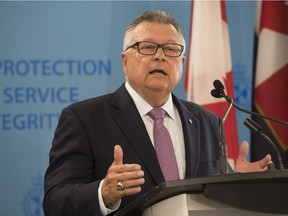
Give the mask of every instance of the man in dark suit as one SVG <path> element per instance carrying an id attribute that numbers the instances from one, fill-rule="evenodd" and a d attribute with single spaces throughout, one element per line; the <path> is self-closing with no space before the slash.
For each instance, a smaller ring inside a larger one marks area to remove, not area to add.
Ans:
<path id="1" fill-rule="evenodd" d="M 185 59 L 184 55 L 185 43 L 181 30 L 174 18 L 162 11 L 148 11 L 137 18 L 126 30 L 122 55 L 123 68 L 126 81 L 120 88 L 113 93 L 77 103 L 65 108 L 62 113 L 58 124 L 50 153 L 50 163 L 45 176 L 45 188 L 44 211 L 46 215 L 56 216 L 81 215 L 107 215 L 124 207 L 165 180 L 154 147 L 153 120 L 149 115 L 149 111 L 154 108 L 161 108 L 165 110 L 164 124 L 167 128 L 172 138 L 177 164 L 179 179 L 215 175 L 218 171 L 218 142 L 219 138 L 218 117 L 196 104 L 178 99 L 171 92 L 181 79 L 183 66 Z M 265 170 L 272 158 L 268 155 L 263 160 L 253 163 L 249 163 L 245 160 L 249 145 L 245 142 L 241 145 L 239 157 L 235 167 L 236 172 L 260 171 Z"/>

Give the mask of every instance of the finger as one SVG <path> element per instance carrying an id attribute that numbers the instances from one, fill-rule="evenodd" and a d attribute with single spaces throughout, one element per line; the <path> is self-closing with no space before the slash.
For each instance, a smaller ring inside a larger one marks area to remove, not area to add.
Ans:
<path id="1" fill-rule="evenodd" d="M 246 160 L 249 148 L 249 146 L 247 142 L 245 141 L 244 140 L 241 144 L 239 151 L 239 155 L 238 159 L 243 160 L 241 161 L 245 161 Z"/>
<path id="2" fill-rule="evenodd" d="M 136 172 L 141 170 L 141 166 L 137 164 L 125 164 L 123 165 L 114 167 L 113 170 L 116 173 L 125 175 L 129 175 L 133 173 L 137 173 Z M 129 176 L 126 177 L 129 178 Z"/>
<path id="3" fill-rule="evenodd" d="M 117 165 L 122 165 L 123 163 L 123 153 L 122 149 L 120 145 L 116 145 L 114 148 L 114 164 Z"/>
<path id="4" fill-rule="evenodd" d="M 269 155 L 267 155 L 262 159 L 259 161 L 259 165 L 261 168 L 265 168 L 269 165 L 268 164 L 272 163 L 271 155 L 267 154 Z"/>
<path id="5" fill-rule="evenodd" d="M 143 183 L 144 185 L 145 179 L 143 178 L 136 178 L 138 179 L 133 179 L 122 181 L 122 184 L 127 188 L 131 188 L 141 186 Z"/>
<path id="6" fill-rule="evenodd" d="M 117 176 L 117 180 L 123 182 L 123 181 L 136 180 L 144 177 L 144 171 L 140 170 L 139 171 L 135 171 L 122 173 L 118 175 Z"/>
<path id="7" fill-rule="evenodd" d="M 122 191 L 118 191 L 118 193 L 120 196 L 120 198 L 127 196 L 133 195 L 138 193 L 141 192 L 142 188 L 140 186 L 136 186 L 138 187 L 126 188 L 126 189 Z"/>
<path id="8" fill-rule="evenodd" d="M 142 186 L 145 182 L 145 179 L 143 178 L 139 178 L 137 179 L 124 181 L 120 182 L 125 186 L 125 188 L 124 190 L 120 190 L 120 192 L 118 189 L 118 195 L 119 193 L 121 197 L 135 194 L 139 193 L 141 190 L 141 184 Z"/>

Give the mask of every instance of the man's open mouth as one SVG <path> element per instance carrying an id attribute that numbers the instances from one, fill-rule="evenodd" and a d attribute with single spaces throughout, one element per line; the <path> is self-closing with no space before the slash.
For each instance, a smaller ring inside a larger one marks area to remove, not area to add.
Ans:
<path id="1" fill-rule="evenodd" d="M 159 69 L 160 70 L 156 69 L 154 70 L 153 70 L 149 73 L 152 74 L 161 74 L 166 75 L 168 74 L 164 71 Z"/>

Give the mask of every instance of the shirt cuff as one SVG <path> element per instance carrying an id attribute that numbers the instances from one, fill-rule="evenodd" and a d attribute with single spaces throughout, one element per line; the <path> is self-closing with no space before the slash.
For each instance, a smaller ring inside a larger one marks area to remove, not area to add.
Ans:
<path id="1" fill-rule="evenodd" d="M 107 206 L 109 207 L 107 207 L 105 206 L 102 195 L 102 190 L 101 190 L 103 183 L 104 180 L 102 180 L 99 185 L 98 192 L 98 197 L 100 209 L 102 215 L 105 216 L 115 211 L 120 207 L 121 201 L 120 199 L 117 203 Z"/>

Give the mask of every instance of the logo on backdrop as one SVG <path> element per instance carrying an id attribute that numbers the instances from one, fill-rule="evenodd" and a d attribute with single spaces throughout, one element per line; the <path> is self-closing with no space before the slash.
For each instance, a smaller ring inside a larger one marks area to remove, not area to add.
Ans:
<path id="1" fill-rule="evenodd" d="M 251 78 L 247 75 L 247 71 L 246 66 L 239 63 L 235 64 L 237 65 L 233 65 L 234 88 L 235 92 L 235 96 L 236 104 L 244 108 L 250 109 L 251 105 L 252 89 L 251 88 Z"/>
<path id="2" fill-rule="evenodd" d="M 43 176 L 39 174 L 38 175 L 32 178 L 32 186 L 33 186 L 29 191 L 24 197 L 23 208 L 23 212 L 25 216 L 44 216 L 42 205 L 42 203 L 44 196 L 44 189 L 43 184 L 44 186 Z"/>

